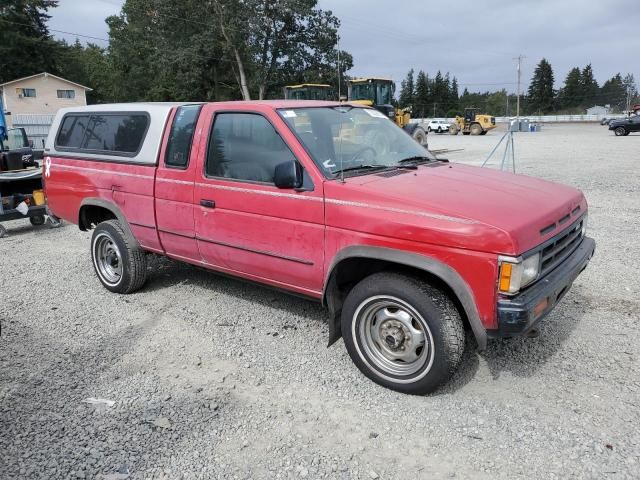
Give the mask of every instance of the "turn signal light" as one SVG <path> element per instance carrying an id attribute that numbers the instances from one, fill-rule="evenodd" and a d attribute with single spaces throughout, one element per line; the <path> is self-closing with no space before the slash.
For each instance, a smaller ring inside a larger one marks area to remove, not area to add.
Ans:
<path id="1" fill-rule="evenodd" d="M 500 273 L 499 286 L 499 290 L 503 292 L 508 292 L 510 288 L 513 265 L 505 262 L 501 264 Z"/>

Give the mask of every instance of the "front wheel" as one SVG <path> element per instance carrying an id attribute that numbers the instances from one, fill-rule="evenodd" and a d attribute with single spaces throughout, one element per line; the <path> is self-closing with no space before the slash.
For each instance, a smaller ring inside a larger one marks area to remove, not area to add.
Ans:
<path id="1" fill-rule="evenodd" d="M 142 287 L 146 279 L 146 256 L 140 247 L 132 245 L 121 225 L 117 220 L 109 220 L 98 224 L 93 233 L 91 244 L 92 259 L 96 273 L 102 284 L 110 291 L 124 294 L 131 293 Z"/>
<path id="2" fill-rule="evenodd" d="M 476 135 L 480 135 L 482 133 L 483 129 L 480 124 L 475 123 L 470 126 L 470 134 L 476 136 Z"/>
<path id="3" fill-rule="evenodd" d="M 625 128 L 621 126 L 615 128 L 614 132 L 616 136 L 625 136 L 627 133 Z"/>
<path id="4" fill-rule="evenodd" d="M 465 340 L 463 324 L 459 313 L 449 297 L 431 285 L 414 278 L 394 273 L 378 273 L 365 278 L 351 290 L 343 306 L 341 320 L 341 327 L 346 347 L 354 363 L 368 378 L 385 387 L 408 394 L 423 394 L 431 392 L 450 379 L 461 361 Z"/>

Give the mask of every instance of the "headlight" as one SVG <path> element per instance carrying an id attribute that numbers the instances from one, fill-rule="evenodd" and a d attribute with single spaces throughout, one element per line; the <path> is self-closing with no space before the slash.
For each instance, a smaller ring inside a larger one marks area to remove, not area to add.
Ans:
<path id="1" fill-rule="evenodd" d="M 501 293 L 513 294 L 530 284 L 537 279 L 539 273 L 540 263 L 540 254 L 536 253 L 523 260 L 507 257 L 500 257 L 500 266 L 498 287 Z"/>
<path id="2" fill-rule="evenodd" d="M 587 226 L 588 216 L 589 215 L 585 214 L 583 219 L 582 226 L 581 236 L 585 236 L 586 234 Z"/>

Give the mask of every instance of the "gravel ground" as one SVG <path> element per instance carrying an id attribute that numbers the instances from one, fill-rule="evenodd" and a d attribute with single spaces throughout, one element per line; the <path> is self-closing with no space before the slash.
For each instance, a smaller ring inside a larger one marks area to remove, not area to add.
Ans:
<path id="1" fill-rule="evenodd" d="M 28 221 L 8 222 L 9 236 L 0 240 L 0 321 L 0 478 L 194 479 L 199 478 L 329 478 L 346 479 L 471 478 L 476 479 L 551 478 L 635 479 L 640 477 L 639 283 L 638 279 L 639 135 L 618 138 L 599 125 L 552 125 L 535 134 L 517 135 L 518 171 L 580 187 L 590 202 L 589 231 L 599 244 L 591 264 L 543 326 L 538 339 L 494 341 L 481 355 L 469 348 L 460 371 L 450 384 L 428 397 L 410 397 L 380 388 L 361 375 L 350 361 L 341 341 L 327 350 L 326 313 L 316 304 L 156 257 L 151 263 L 149 281 L 143 291 L 126 297 L 110 293 L 99 284 L 90 263 L 88 234 L 68 225 L 56 230 L 31 227 Z M 448 156 L 453 161 L 480 164 L 501 135 L 496 131 L 481 137 L 429 135 L 431 148 L 465 148 Z M 113 405 L 85 403 L 89 397 L 114 401 Z"/>

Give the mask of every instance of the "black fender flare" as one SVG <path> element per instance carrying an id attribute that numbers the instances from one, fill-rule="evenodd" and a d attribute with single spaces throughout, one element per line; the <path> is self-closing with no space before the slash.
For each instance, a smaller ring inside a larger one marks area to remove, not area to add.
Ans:
<path id="1" fill-rule="evenodd" d="M 323 298 L 323 303 L 330 307 L 331 317 L 329 323 L 329 346 L 341 336 L 339 325 L 340 318 L 335 319 L 339 312 L 331 311 L 331 289 L 335 284 L 335 278 L 333 274 L 336 266 L 342 261 L 349 258 L 368 258 L 386 261 L 419 269 L 437 277 L 447 285 L 455 295 L 463 308 L 477 342 L 479 351 L 485 350 L 487 343 L 487 332 L 480 318 L 472 290 L 458 272 L 440 261 L 430 257 L 415 253 L 396 250 L 383 247 L 363 246 L 349 246 L 338 252 L 331 263 L 324 283 Z"/>
<path id="2" fill-rule="evenodd" d="M 84 206 L 94 206 L 103 208 L 113 213 L 116 218 L 120 223 L 127 237 L 128 242 L 133 246 L 140 247 L 140 244 L 133 234 L 130 227 L 129 223 L 120 208 L 112 202 L 100 198 L 88 197 L 82 200 L 78 214 L 78 225 L 81 230 L 85 230 L 82 224 L 81 212 Z"/>

